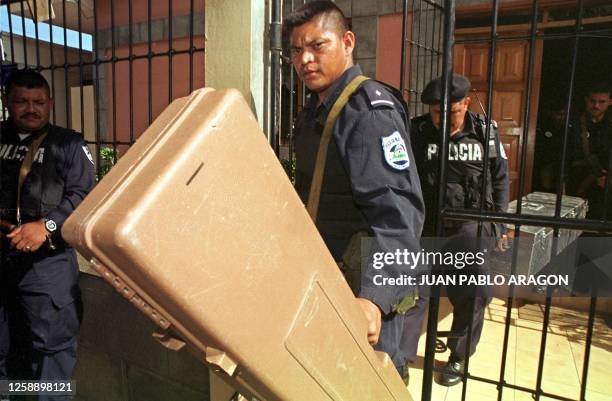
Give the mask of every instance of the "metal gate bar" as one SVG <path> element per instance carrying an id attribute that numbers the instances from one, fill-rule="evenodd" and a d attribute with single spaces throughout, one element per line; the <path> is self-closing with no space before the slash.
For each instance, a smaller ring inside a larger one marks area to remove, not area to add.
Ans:
<path id="1" fill-rule="evenodd" d="M 434 221 L 436 236 L 441 238 L 443 231 L 443 215 L 447 176 L 446 162 L 448 158 L 448 145 L 450 134 L 450 114 L 451 110 L 450 91 L 453 66 L 453 54 L 455 21 L 455 0 L 444 0 L 444 24 L 442 86 L 441 116 L 446 116 L 440 120 L 440 135 L 438 147 L 440 155 L 438 169 L 439 175 L 436 181 L 438 187 L 437 198 L 435 199 L 437 214 Z M 436 286 L 433 290 L 429 302 L 429 307 L 423 372 L 422 399 L 430 401 L 432 396 L 432 389 L 435 349 L 440 299 L 440 289 Z"/>

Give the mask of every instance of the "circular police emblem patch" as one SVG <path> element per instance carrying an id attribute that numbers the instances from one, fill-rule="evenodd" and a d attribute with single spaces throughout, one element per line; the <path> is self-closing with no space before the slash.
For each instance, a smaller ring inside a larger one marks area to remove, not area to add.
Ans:
<path id="1" fill-rule="evenodd" d="M 407 148 L 405 143 L 399 132 L 395 131 L 391 136 L 382 137 L 382 147 L 385 159 L 389 166 L 397 170 L 404 170 L 408 168 L 410 164 Z"/>

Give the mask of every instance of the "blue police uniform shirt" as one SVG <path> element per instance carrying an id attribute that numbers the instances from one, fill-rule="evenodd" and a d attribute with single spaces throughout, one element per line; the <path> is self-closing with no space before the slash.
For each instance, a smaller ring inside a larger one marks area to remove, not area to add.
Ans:
<path id="1" fill-rule="evenodd" d="M 420 249 L 419 241 L 424 220 L 424 205 L 415 162 L 410 143 L 408 114 L 399 99 L 384 84 L 368 79 L 351 97 L 336 121 L 333 131 L 324 176 L 317 226 L 334 257 L 338 261 L 351 235 L 362 226 L 374 237 L 375 249 L 382 252 L 393 252 L 398 248 L 416 252 Z M 313 94 L 298 118 L 295 133 L 296 159 L 296 188 L 303 201 L 307 200 L 320 138 L 327 115 L 343 89 L 362 72 L 358 66 L 352 66 L 332 86 L 326 99 L 319 105 L 317 95 Z M 373 282 L 373 275 L 378 274 L 388 277 L 398 277 L 402 274 L 416 273 L 405 266 L 389 265 L 380 270 L 371 269 L 371 263 L 362 273 L 360 296 L 371 300 L 379 306 L 384 313 L 389 313 L 411 289 L 403 286 L 376 286 Z"/>

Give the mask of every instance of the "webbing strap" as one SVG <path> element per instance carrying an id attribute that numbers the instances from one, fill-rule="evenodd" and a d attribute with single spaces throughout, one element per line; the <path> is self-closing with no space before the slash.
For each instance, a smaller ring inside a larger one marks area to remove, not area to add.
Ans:
<path id="1" fill-rule="evenodd" d="M 360 75 L 352 80 L 343 90 L 333 105 L 326 120 L 319 146 L 307 203 L 307 210 L 313 221 L 316 222 L 321 192 L 324 173 L 328 150 L 328 146 L 332 135 L 333 128 L 338 117 L 351 96 L 368 77 Z"/>
<path id="2" fill-rule="evenodd" d="M 38 138 L 34 139 L 23 159 L 20 170 L 19 175 L 17 193 L 17 201 L 16 210 L 17 224 L 21 226 L 20 202 L 22 186 L 25 180 L 31 169 L 35 156 L 39 149 L 47 134 L 47 132 L 43 132 Z"/>

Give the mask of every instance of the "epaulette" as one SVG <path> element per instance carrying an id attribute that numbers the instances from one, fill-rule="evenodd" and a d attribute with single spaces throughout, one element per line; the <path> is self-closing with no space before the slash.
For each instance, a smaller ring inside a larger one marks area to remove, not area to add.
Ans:
<path id="1" fill-rule="evenodd" d="M 397 103 L 395 97 L 384 84 L 372 79 L 370 79 L 364 83 L 362 87 L 370 106 L 376 108 L 380 107 L 395 108 Z"/>

